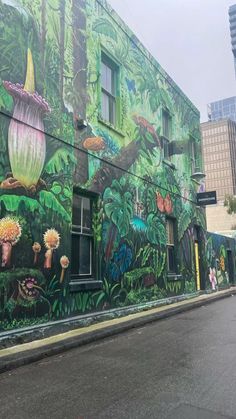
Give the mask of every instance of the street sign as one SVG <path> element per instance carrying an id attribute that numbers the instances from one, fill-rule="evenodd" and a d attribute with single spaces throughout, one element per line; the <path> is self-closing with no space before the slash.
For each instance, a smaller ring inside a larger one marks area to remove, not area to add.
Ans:
<path id="1" fill-rule="evenodd" d="M 203 205 L 201 206 L 216 204 L 217 202 L 216 195 L 216 191 L 209 191 L 211 192 L 207 192 L 197 193 L 197 205 Z"/>

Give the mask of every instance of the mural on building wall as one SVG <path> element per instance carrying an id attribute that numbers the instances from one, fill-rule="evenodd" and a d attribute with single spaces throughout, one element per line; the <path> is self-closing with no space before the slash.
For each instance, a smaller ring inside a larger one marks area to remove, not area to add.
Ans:
<path id="1" fill-rule="evenodd" d="M 200 234 L 202 267 L 212 275 L 207 284 L 213 288 L 215 264 L 205 256 L 205 212 L 195 205 L 195 194 L 203 185 L 191 177 L 193 170 L 191 150 L 195 150 L 195 168 L 201 169 L 199 121 L 199 113 L 126 27 L 123 32 L 112 18 L 119 19 L 104 1 L 80 0 L 45 0 L 9 2 L 0 0 L 0 112 L 0 218 L 1 271 L 0 276 L 0 313 L 3 329 L 37 323 L 98 309 L 133 304 L 196 290 L 196 279 L 194 259 L 194 225 L 200 226 Z M 94 251 L 99 257 L 95 273 L 103 282 L 102 290 L 70 293 L 72 185 L 97 194 L 93 206 Z M 116 93 L 117 119 L 113 125 L 102 118 L 101 87 L 101 53 L 115 62 L 118 77 Z M 176 230 L 175 256 L 177 281 L 168 275 L 166 221 L 167 216 L 175 220 Z M 171 137 L 170 158 L 164 161 L 162 112 L 167 110 L 171 118 Z M 87 119 L 88 127 L 80 130 L 74 129 L 81 119 Z M 222 268 L 224 252 L 219 257 Z M 220 276 L 216 270 L 217 285 Z"/>
<path id="2" fill-rule="evenodd" d="M 234 282 L 235 262 L 235 248 L 234 239 L 221 236 L 216 234 L 212 234 L 208 233 L 207 239 L 206 252 L 208 263 L 209 280 L 206 287 L 214 290 L 226 287 L 231 283 Z"/>

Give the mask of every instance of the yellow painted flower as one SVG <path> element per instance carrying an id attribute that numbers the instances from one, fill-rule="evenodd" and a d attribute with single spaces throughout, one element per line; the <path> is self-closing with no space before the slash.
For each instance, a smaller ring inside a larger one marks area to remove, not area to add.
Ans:
<path id="1" fill-rule="evenodd" d="M 225 271 L 225 261 L 223 256 L 220 256 L 220 269 L 223 271 Z"/>
<path id="2" fill-rule="evenodd" d="M 55 229 L 51 228 L 53 229 L 49 229 L 45 232 L 43 237 L 45 246 L 48 249 L 56 249 L 59 247 L 60 241 L 60 236 L 58 232 Z"/>
<path id="3" fill-rule="evenodd" d="M 9 242 L 12 245 L 16 244 L 20 238 L 21 234 L 21 227 L 18 221 L 10 217 L 5 217 L 0 220 L 0 242 L 1 244 Z"/>

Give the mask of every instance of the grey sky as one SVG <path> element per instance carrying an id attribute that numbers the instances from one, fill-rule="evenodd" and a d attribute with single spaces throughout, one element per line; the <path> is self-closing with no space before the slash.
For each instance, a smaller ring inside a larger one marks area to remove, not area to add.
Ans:
<path id="1" fill-rule="evenodd" d="M 207 120 L 206 106 L 209 102 L 236 95 L 236 84 L 230 38 L 228 16 L 228 7 L 236 2 L 232 0 L 108 0 L 111 5 L 134 32 L 146 47 L 201 112 L 201 121 Z"/>

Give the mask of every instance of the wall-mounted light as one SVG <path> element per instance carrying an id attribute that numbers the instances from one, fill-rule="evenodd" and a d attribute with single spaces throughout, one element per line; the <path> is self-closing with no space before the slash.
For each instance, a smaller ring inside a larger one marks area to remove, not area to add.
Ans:
<path id="1" fill-rule="evenodd" d="M 203 178 L 205 178 L 206 175 L 202 172 L 200 170 L 196 170 L 191 176 L 192 179 L 198 181 L 196 182 L 200 182 Z"/>
<path id="2" fill-rule="evenodd" d="M 85 129 L 87 126 L 88 125 L 86 120 L 82 119 L 77 119 L 76 122 L 76 129 L 81 130 Z"/>

